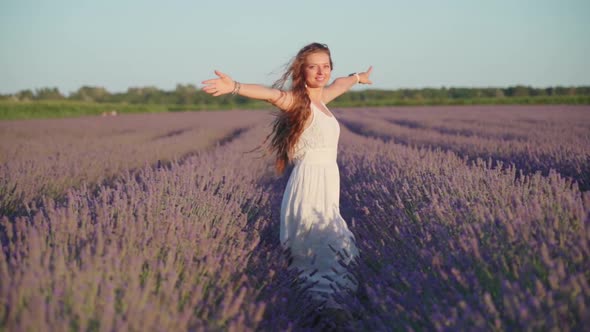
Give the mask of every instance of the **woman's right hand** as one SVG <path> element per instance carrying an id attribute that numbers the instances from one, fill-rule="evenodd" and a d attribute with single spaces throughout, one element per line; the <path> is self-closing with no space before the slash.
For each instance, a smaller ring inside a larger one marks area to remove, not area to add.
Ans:
<path id="1" fill-rule="evenodd" d="M 235 84 L 231 77 L 215 69 L 214 73 L 220 78 L 211 79 L 201 82 L 205 85 L 202 90 L 214 96 L 218 96 L 230 93 L 234 90 Z"/>

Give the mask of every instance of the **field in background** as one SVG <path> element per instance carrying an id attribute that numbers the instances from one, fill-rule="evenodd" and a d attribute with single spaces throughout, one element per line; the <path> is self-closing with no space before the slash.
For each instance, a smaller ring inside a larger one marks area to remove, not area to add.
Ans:
<path id="1" fill-rule="evenodd" d="M 151 113 L 195 111 L 228 110 L 234 108 L 222 105 L 196 104 L 192 105 L 162 104 L 128 103 L 104 103 L 62 100 L 64 101 L 0 101 L 0 120 L 48 119 L 55 118 L 68 118 L 86 116 L 106 116 L 126 114 Z M 267 103 L 260 102 L 251 105 L 253 109 L 259 109 L 268 108 Z"/>
<path id="2" fill-rule="evenodd" d="M 268 103 L 239 96 L 235 97 L 225 95 L 218 98 L 207 96 L 194 99 L 184 98 L 188 101 L 180 104 L 171 100 L 167 103 L 163 101 L 159 102 L 143 102 L 139 100 L 132 100 L 132 102 L 99 102 L 75 100 L 31 100 L 17 101 L 6 99 L 0 99 L 0 120 L 56 118 L 117 114 L 173 112 L 213 110 L 270 109 Z M 370 107 L 448 105 L 563 105 L 590 105 L 590 95 L 586 94 L 574 95 L 560 95 L 516 96 L 498 98 L 486 97 L 437 98 L 433 97 L 421 97 L 415 93 L 407 97 L 390 95 L 394 92 L 350 92 L 345 100 L 342 96 L 331 103 L 331 107 Z M 191 92 L 189 96 L 200 94 L 197 92 Z"/>
<path id="3" fill-rule="evenodd" d="M 273 171 L 272 158 L 255 149 L 269 132 L 270 112 L 218 112 L 138 114 L 70 119 L 0 122 L 0 238 L 4 254 L 0 256 L 0 330 L 56 330 L 286 330 L 309 326 L 314 308 L 299 298 L 278 241 L 280 201 L 288 174 L 278 178 Z M 361 283 L 360 292 L 347 304 L 355 316 L 343 323 L 356 330 L 416 329 L 421 330 L 579 330 L 590 321 L 590 106 L 454 106 L 438 107 L 333 109 L 342 126 L 338 159 L 341 175 L 341 211 L 357 239 L 362 258 L 353 271 Z"/>

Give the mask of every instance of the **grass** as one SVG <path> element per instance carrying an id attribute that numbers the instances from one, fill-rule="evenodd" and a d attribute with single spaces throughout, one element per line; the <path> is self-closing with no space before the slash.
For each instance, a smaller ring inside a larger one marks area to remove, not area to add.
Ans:
<path id="1" fill-rule="evenodd" d="M 119 113 L 148 113 L 169 111 L 165 105 L 117 104 L 107 104 L 87 102 L 67 101 L 35 101 L 25 102 L 3 101 L 0 104 L 0 119 L 5 120 L 27 119 L 48 118 L 59 118 L 83 116 L 100 115 L 104 112 L 110 112 L 115 110 Z"/>
<path id="2" fill-rule="evenodd" d="M 45 118 L 60 118 L 84 116 L 95 116 L 114 111 L 119 114 L 128 113 L 146 113 L 188 111 L 217 110 L 242 109 L 270 109 L 270 105 L 261 101 L 249 101 L 239 104 L 222 102 L 214 104 L 185 105 L 110 103 L 85 102 L 65 100 L 55 101 L 5 101 L 0 101 L 0 120 L 34 119 Z M 406 106 L 445 105 L 473 105 L 484 104 L 488 105 L 501 104 L 590 104 L 590 96 L 530 96 L 528 97 L 480 98 L 470 99 L 385 99 L 381 100 L 369 99 L 354 101 L 336 99 L 330 106 L 335 107 L 373 107 Z"/>
<path id="3" fill-rule="evenodd" d="M 242 108 L 236 105 L 219 105 L 215 104 L 185 105 L 147 104 L 107 103 L 86 102 L 63 100 L 65 101 L 0 101 L 0 120 L 40 119 L 57 118 L 77 117 L 82 116 L 96 116 L 114 111 L 118 114 L 141 113 L 150 113 L 184 111 L 223 110 Z M 261 102 L 250 105 L 246 108 L 268 108 L 267 104 Z"/>

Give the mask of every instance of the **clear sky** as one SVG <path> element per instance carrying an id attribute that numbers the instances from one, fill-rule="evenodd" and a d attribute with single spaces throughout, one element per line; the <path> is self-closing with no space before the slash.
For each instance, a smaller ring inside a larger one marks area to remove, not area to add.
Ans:
<path id="1" fill-rule="evenodd" d="M 238 81 L 270 85 L 279 75 L 284 65 L 305 44 L 315 41 L 329 44 L 335 65 L 333 75 L 341 76 L 373 66 L 374 87 L 385 89 L 452 86 L 477 87 L 524 84 L 539 87 L 562 85 L 590 85 L 590 0 L 493 0 L 485 1 L 463 0 L 424 0 L 408 1 L 386 0 L 305 0 L 291 1 L 269 0 L 183 0 L 156 1 L 147 0 L 0 0 L 0 93 L 13 93 L 23 89 L 54 87 L 67 94 L 84 85 L 101 86 L 112 92 L 125 91 L 128 87 L 149 86 L 170 90 L 178 84 L 197 84 L 212 76 L 213 69 L 224 71 Z"/>

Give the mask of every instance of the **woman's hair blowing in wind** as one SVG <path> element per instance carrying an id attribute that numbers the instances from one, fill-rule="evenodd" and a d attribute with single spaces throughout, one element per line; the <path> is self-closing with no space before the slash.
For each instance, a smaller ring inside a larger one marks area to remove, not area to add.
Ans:
<path id="1" fill-rule="evenodd" d="M 310 115 L 310 99 L 307 93 L 305 77 L 304 73 L 307 56 L 313 53 L 320 52 L 326 53 L 330 58 L 330 67 L 333 68 L 333 65 L 329 49 L 326 44 L 312 43 L 302 48 L 290 63 L 287 68 L 286 72 L 273 84 L 273 87 L 283 91 L 289 80 L 291 84 L 290 89 L 293 95 L 293 100 L 289 108 L 281 111 L 277 114 L 272 124 L 272 132 L 266 137 L 265 142 L 271 137 L 269 150 L 276 155 L 275 167 L 278 173 L 282 175 L 290 161 L 293 150 L 305 127 L 304 127 Z"/>

